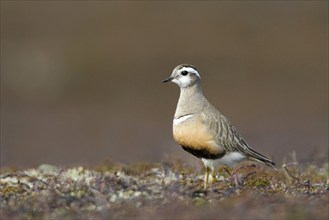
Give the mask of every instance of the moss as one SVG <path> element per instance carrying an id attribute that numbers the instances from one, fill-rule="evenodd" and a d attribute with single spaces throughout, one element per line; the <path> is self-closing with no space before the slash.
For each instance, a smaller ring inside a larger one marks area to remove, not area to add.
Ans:
<path id="1" fill-rule="evenodd" d="M 323 218 L 327 219 L 328 197 L 329 193 L 328 166 L 318 166 L 311 164 L 294 164 L 278 171 L 248 164 L 242 164 L 237 172 L 241 182 L 240 186 L 235 186 L 232 175 L 235 171 L 231 169 L 227 171 L 220 167 L 217 181 L 209 186 L 205 191 L 203 187 L 203 172 L 194 170 L 180 161 L 167 160 L 159 163 L 141 163 L 128 166 L 109 162 L 95 168 L 75 167 L 64 169 L 59 169 L 51 165 L 43 165 L 36 169 L 1 172 L 0 181 L 0 204 L 2 208 L 0 218 L 5 219 L 79 219 L 100 218 L 104 219 L 113 218 L 177 218 L 280 218 L 298 218 L 302 219 Z"/>
<path id="2" fill-rule="evenodd" d="M 151 170 L 155 168 L 159 168 L 160 166 L 159 164 L 145 163 L 138 163 L 128 167 L 127 166 L 123 168 L 123 171 L 127 173 L 129 175 L 141 175 L 147 173 L 144 171 L 148 171 Z"/>
<path id="3" fill-rule="evenodd" d="M 265 175 L 254 177 L 256 178 L 249 178 L 245 180 L 244 181 L 244 185 L 250 187 L 257 187 L 255 188 L 261 187 L 265 187 L 270 185 L 271 183 L 269 179 L 269 176 L 265 174 Z"/>
<path id="4" fill-rule="evenodd" d="M 23 193 L 24 191 L 20 186 L 14 185 L 16 186 L 4 186 L 1 190 L 1 195 L 6 198 L 10 197 L 8 196 L 16 195 L 20 193 Z"/>

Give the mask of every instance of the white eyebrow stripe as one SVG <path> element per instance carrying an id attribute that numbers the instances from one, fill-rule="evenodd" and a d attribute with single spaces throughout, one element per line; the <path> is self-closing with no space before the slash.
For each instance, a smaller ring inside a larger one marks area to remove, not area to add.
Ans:
<path id="1" fill-rule="evenodd" d="M 189 67 L 184 67 L 180 70 L 186 70 L 186 71 L 194 73 L 201 79 L 201 77 L 197 70 L 193 68 Z"/>
<path id="2" fill-rule="evenodd" d="M 174 118 L 173 121 L 173 125 L 177 125 L 190 118 L 194 115 L 192 114 L 188 114 L 190 115 L 185 115 L 181 117 L 177 118 Z"/>

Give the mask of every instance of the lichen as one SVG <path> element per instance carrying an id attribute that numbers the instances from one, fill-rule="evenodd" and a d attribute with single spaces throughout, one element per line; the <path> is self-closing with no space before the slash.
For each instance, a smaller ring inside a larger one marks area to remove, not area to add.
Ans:
<path id="1" fill-rule="evenodd" d="M 67 168 L 59 168 L 53 165 L 44 164 L 34 169 L 19 170 L 9 169 L 0 171 L 0 191 L 1 219 L 89 219 L 100 218 L 104 219 L 113 218 L 239 218 L 293 218 L 297 217 L 302 219 L 321 218 L 327 219 L 328 199 L 329 192 L 328 167 L 327 162 L 321 166 L 313 164 L 302 164 L 294 163 L 276 171 L 272 169 L 243 163 L 238 169 L 229 169 L 219 168 L 217 175 L 217 180 L 210 184 L 207 189 L 203 188 L 203 173 L 192 169 L 180 161 L 168 160 L 160 163 L 142 163 L 128 166 L 108 162 L 95 168 L 87 168 L 82 166 Z M 233 176 L 234 172 L 238 175 L 240 184 L 236 187 Z"/>

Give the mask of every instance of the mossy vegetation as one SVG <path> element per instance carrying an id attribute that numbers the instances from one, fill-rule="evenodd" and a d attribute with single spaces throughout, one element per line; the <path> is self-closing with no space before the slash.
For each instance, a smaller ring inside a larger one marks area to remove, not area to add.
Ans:
<path id="1" fill-rule="evenodd" d="M 239 219 L 243 218 L 274 219 L 328 219 L 328 207 L 329 186 L 328 163 L 320 165 L 308 164 L 288 163 L 276 170 L 259 165 L 241 164 L 237 172 L 240 183 L 237 187 L 231 175 L 236 171 L 232 169 L 220 168 L 218 173 L 217 180 L 206 189 L 203 188 L 203 172 L 197 171 L 179 161 L 167 160 L 160 163 L 141 163 L 128 166 L 108 162 L 103 165 L 92 168 L 81 167 L 61 168 L 50 165 L 44 164 L 35 169 L 17 170 L 5 169 L 1 170 L 0 188 L 1 219 L 88 219 L 101 218 L 105 219 L 130 218 L 165 218 L 224 219 L 232 218 Z"/>

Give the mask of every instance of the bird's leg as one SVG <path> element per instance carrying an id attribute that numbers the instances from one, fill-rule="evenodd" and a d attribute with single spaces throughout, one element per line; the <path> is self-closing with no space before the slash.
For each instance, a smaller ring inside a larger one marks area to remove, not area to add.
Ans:
<path id="1" fill-rule="evenodd" d="M 206 167 L 206 172 L 204 182 L 204 188 L 207 189 L 208 184 L 209 180 L 210 168 L 208 167 Z"/>
<path id="2" fill-rule="evenodd" d="M 211 182 L 214 183 L 217 181 L 215 170 L 212 170 L 211 175 L 212 179 L 211 177 Z"/>

